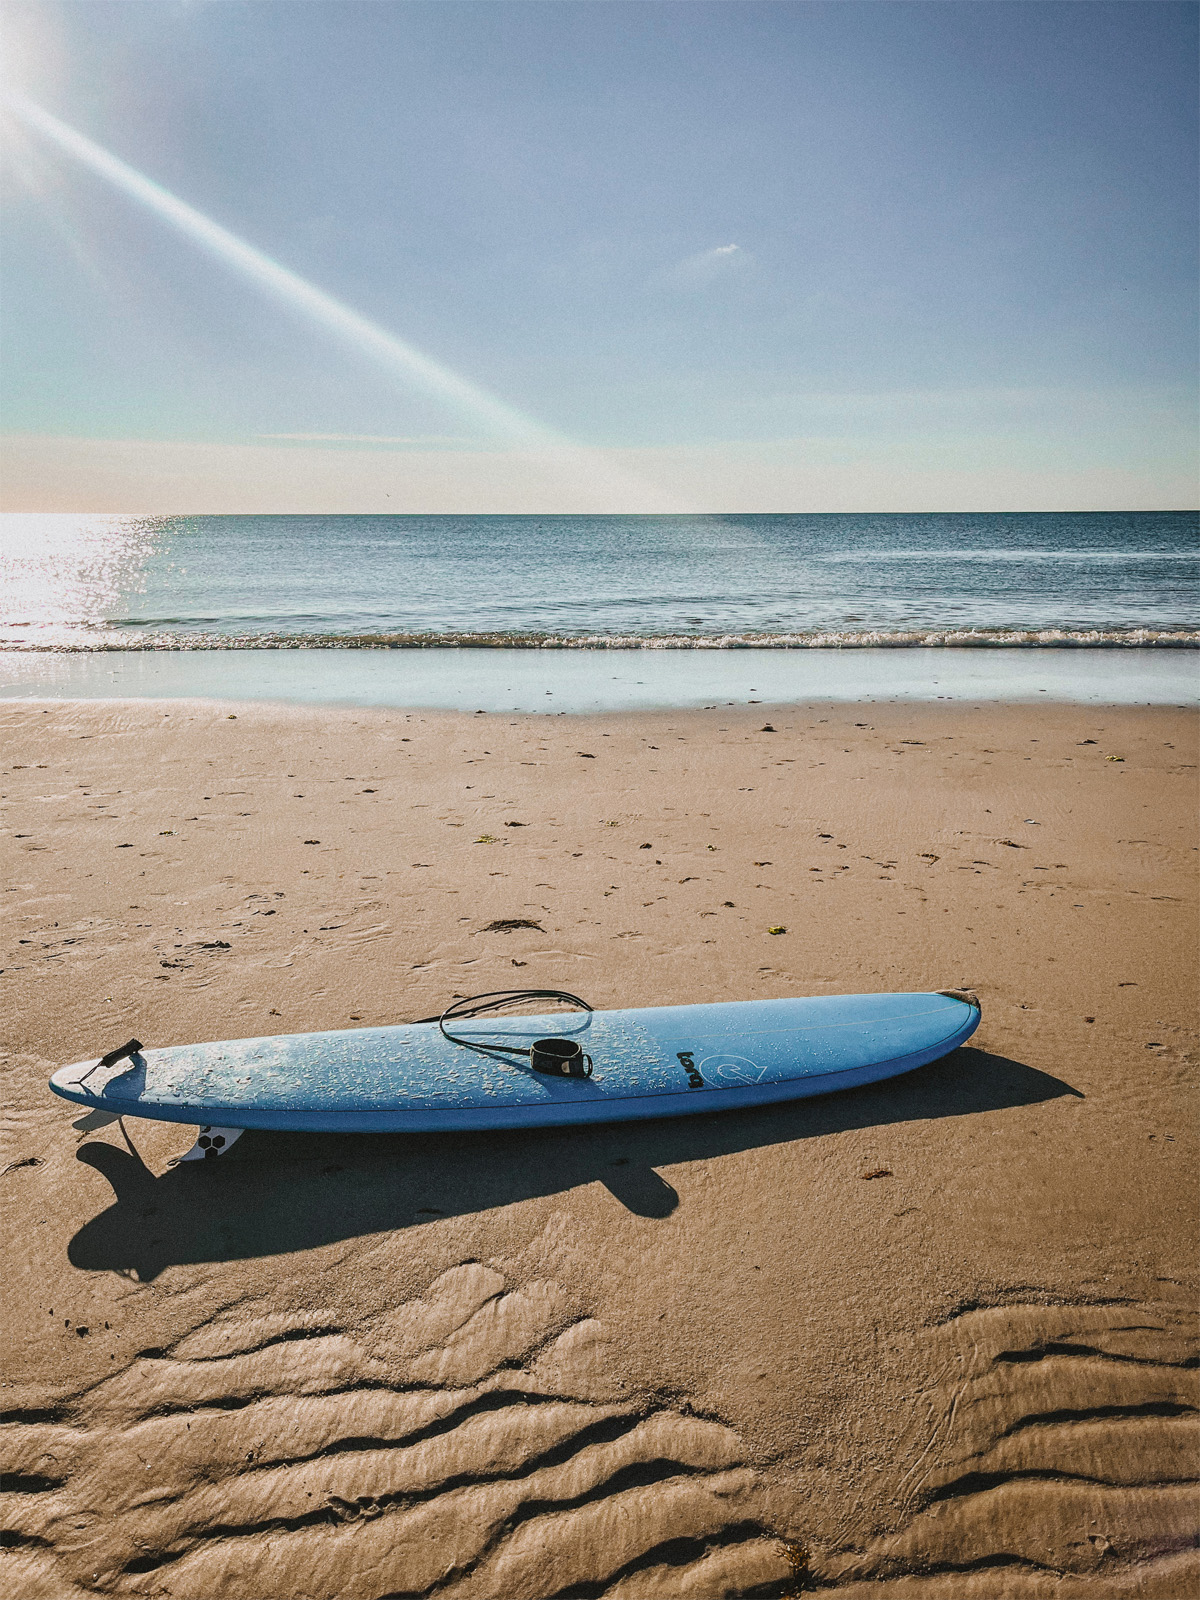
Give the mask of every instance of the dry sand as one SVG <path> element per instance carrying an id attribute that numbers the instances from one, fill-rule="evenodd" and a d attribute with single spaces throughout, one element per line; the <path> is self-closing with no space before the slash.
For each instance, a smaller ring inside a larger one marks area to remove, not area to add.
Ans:
<path id="1" fill-rule="evenodd" d="M 926 705 L 737 708 L 602 718 L 468 716 L 146 702 L 5 706 L 6 871 L 6 1321 L 7 1596 L 160 1595 L 199 1600 L 562 1599 L 786 1595 L 822 1586 L 847 1597 L 1181 1596 L 1197 1591 L 1195 1273 L 1193 1269 L 1196 724 L 1184 710 Z M 192 1130 L 139 1122 L 96 1130 L 44 1087 L 51 1069 L 137 1036 L 151 1045 L 410 1020 L 464 994 L 518 983 L 569 987 L 601 1007 L 969 984 L 983 997 L 983 1025 L 970 1047 L 922 1071 L 867 1090 L 753 1112 L 581 1130 L 452 1137 L 246 1135 L 223 1161 L 171 1168 Z M 488 933 L 498 919 L 528 919 L 535 928 Z"/>

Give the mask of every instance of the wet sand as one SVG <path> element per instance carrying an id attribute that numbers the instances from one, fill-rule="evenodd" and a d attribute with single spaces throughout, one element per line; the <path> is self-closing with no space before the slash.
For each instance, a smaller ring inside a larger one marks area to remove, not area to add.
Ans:
<path id="1" fill-rule="evenodd" d="M 3 706 L 7 820 L 4 953 L 6 1294 L 5 1593 L 365 1600 L 435 1594 L 454 1600 L 636 1599 L 834 1593 L 891 1597 L 1180 1596 L 1196 1586 L 1195 1092 L 1196 718 L 1173 707 L 840 705 L 540 718 L 150 701 Z M 584 1130 L 432 1138 L 245 1135 L 224 1160 L 173 1168 L 192 1130 L 139 1122 L 96 1128 L 44 1087 L 51 1070 L 137 1036 L 149 1045 L 384 1023 L 429 1015 L 451 997 L 517 984 L 565 986 L 599 1007 L 964 985 L 981 994 L 984 1022 L 969 1047 L 913 1075 L 861 1091 L 752 1112 Z"/>

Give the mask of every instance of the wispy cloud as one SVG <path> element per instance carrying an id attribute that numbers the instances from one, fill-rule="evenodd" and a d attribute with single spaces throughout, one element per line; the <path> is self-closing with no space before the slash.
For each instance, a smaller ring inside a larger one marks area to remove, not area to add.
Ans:
<path id="1" fill-rule="evenodd" d="M 86 439 L 26 435 L 6 440 L 3 453 L 5 510 L 80 514 L 171 515 L 183 504 L 194 514 L 312 513 L 485 514 L 627 514 L 654 511 L 668 491 L 674 503 L 716 514 L 806 510 L 816 512 L 977 511 L 1173 509 L 1194 505 L 1195 474 L 1190 462 L 1191 437 L 1166 460 L 1155 461 L 1143 442 L 1156 436 L 1130 407 L 1139 448 L 1115 450 L 1112 464 L 1099 461 L 1088 435 L 1063 430 L 1048 450 L 1038 437 L 982 435 L 915 439 L 873 429 L 832 437 L 611 452 L 614 470 L 603 480 L 568 477 L 534 453 L 503 450 L 422 451 L 401 462 L 385 450 L 353 452 L 297 443 L 294 448 L 136 439 Z M 659 488 L 653 501 L 621 486 L 646 481 L 648 471 Z"/>
<path id="2" fill-rule="evenodd" d="M 688 257 L 659 274 L 658 281 L 683 285 L 700 285 L 709 283 L 735 269 L 740 269 L 753 265 L 754 257 L 739 245 L 731 242 L 713 247 Z"/>
<path id="3" fill-rule="evenodd" d="M 311 443 L 334 443 L 406 446 L 428 446 L 462 444 L 470 442 L 459 436 L 439 435 L 413 436 L 384 436 L 336 433 L 277 432 L 255 434 L 256 438 L 280 441 Z"/>

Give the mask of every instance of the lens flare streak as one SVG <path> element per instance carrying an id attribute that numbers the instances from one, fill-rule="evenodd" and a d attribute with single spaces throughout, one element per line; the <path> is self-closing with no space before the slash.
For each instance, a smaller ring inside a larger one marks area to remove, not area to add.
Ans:
<path id="1" fill-rule="evenodd" d="M 665 503 L 661 492 L 608 460 L 529 417 L 366 318 L 177 197 L 25 96 L 9 95 L 5 103 L 27 125 L 77 161 L 159 216 L 214 256 L 340 338 L 393 374 L 432 394 L 512 446 L 539 454 L 538 465 L 590 480 L 599 496 L 615 494 L 632 509 L 673 513 L 686 509 L 675 502 Z"/>

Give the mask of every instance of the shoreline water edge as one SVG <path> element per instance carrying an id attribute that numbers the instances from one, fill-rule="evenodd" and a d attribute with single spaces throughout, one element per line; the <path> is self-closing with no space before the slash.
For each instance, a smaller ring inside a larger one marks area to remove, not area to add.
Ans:
<path id="1" fill-rule="evenodd" d="M 1191 705 L 1200 700 L 1200 665 L 1192 651 L 1143 649 L 1113 650 L 892 649 L 832 650 L 534 650 L 464 647 L 448 649 L 361 650 L 280 649 L 0 652 L 0 699 L 203 699 L 483 711 L 600 712 L 611 710 L 697 707 L 741 701 L 796 703 L 811 701 L 959 700 Z"/>

